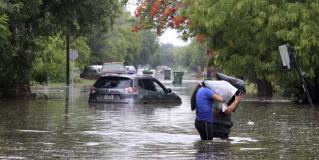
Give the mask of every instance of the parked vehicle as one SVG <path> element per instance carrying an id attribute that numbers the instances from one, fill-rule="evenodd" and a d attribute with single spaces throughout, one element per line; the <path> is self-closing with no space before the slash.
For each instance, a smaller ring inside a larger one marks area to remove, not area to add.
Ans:
<path id="1" fill-rule="evenodd" d="M 81 78 L 88 79 L 96 79 L 100 76 L 102 67 L 102 65 L 92 65 L 87 67 L 86 67 L 80 75 Z"/>
<path id="2" fill-rule="evenodd" d="M 127 73 L 128 74 L 136 74 L 137 72 L 135 67 L 133 66 L 125 66 Z"/>
<path id="3" fill-rule="evenodd" d="M 140 103 L 144 104 L 151 103 L 181 103 L 181 98 L 174 93 L 173 94 L 171 89 L 165 87 L 161 82 L 154 78 L 148 75 L 137 75 L 139 74 L 131 75 L 124 75 L 108 74 L 110 75 L 101 76 L 91 88 L 89 96 L 89 103 L 99 102 L 110 103 L 117 103 L 115 102 L 124 103 Z"/>
<path id="4" fill-rule="evenodd" d="M 123 62 L 107 62 L 109 63 L 104 63 L 102 69 L 101 73 L 102 75 L 107 74 L 126 74 L 126 70 L 124 65 Z"/>
<path id="5" fill-rule="evenodd" d="M 99 74 L 101 74 L 102 68 L 104 66 L 100 65 L 92 65 L 90 66 L 89 67 L 89 68 L 95 71 Z"/>

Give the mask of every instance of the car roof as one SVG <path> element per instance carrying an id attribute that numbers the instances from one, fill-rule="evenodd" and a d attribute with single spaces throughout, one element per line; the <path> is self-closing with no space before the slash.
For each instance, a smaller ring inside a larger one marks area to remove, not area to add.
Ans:
<path id="1" fill-rule="evenodd" d="M 91 65 L 88 67 L 97 68 L 102 68 L 102 65 Z"/>
<path id="2" fill-rule="evenodd" d="M 124 77 L 132 79 L 145 78 L 154 79 L 152 78 L 155 78 L 150 75 L 136 74 L 132 75 L 124 74 L 118 75 L 120 74 L 106 74 L 104 75 L 99 76 L 102 77 Z"/>
<path id="3" fill-rule="evenodd" d="M 105 64 L 123 64 L 123 62 L 104 62 L 106 63 L 102 63 Z"/>

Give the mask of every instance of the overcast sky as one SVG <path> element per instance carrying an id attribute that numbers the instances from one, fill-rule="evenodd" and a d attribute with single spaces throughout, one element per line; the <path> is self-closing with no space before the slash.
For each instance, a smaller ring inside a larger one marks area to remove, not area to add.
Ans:
<path id="1" fill-rule="evenodd" d="M 163 34 L 163 35 L 159 37 L 159 38 L 160 43 L 170 43 L 174 45 L 175 46 L 184 46 L 189 44 L 190 42 L 190 40 L 189 40 L 186 42 L 177 37 L 179 36 L 179 35 L 176 30 L 171 29 L 167 29 Z M 132 15 L 134 16 L 134 12 L 136 7 L 136 0 L 128 0 L 128 2 L 126 8 L 131 14 Z"/>

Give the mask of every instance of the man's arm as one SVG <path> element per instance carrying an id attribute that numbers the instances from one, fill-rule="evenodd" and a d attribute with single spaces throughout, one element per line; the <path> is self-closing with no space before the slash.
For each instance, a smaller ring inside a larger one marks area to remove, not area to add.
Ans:
<path id="1" fill-rule="evenodd" d="M 243 93 L 242 93 L 237 96 L 235 96 L 235 98 L 234 102 L 227 107 L 224 112 L 224 113 L 229 114 L 234 111 L 235 111 L 239 103 L 241 98 L 243 95 Z"/>
<path id="2" fill-rule="evenodd" d="M 212 99 L 218 102 L 224 102 L 224 98 L 221 96 L 215 93 L 215 94 L 212 95 Z"/>

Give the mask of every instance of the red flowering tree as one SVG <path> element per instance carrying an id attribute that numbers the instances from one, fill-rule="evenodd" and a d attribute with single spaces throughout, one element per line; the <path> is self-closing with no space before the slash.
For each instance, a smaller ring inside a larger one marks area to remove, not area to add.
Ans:
<path id="1" fill-rule="evenodd" d="M 189 19 L 184 15 L 183 14 L 183 10 L 186 9 L 187 5 L 182 3 L 181 1 L 175 0 L 139 0 L 138 5 L 135 11 L 135 16 L 139 18 L 139 24 L 135 25 L 132 30 L 133 32 L 137 32 L 143 29 L 156 29 L 157 35 L 161 35 L 165 29 L 169 28 L 176 29 L 180 31 L 183 31 L 183 35 L 187 33 L 186 29 L 190 23 Z"/>
<path id="2" fill-rule="evenodd" d="M 133 26 L 132 31 L 137 32 L 143 29 L 149 30 L 150 29 L 155 29 L 157 34 L 157 35 L 161 35 L 165 30 L 169 28 L 171 29 L 175 29 L 182 33 L 181 39 L 186 40 L 191 37 L 195 37 L 195 40 L 200 43 L 204 43 L 207 39 L 204 30 L 198 30 L 196 24 L 194 27 L 189 18 L 187 17 L 188 1 L 184 0 L 138 0 L 137 7 L 135 11 L 135 15 L 139 20 L 139 24 Z M 207 52 L 208 55 L 211 52 Z M 211 74 L 206 74 L 209 75 Z"/>

